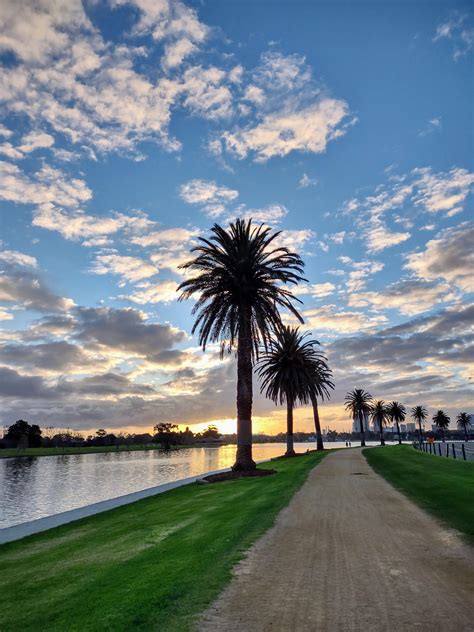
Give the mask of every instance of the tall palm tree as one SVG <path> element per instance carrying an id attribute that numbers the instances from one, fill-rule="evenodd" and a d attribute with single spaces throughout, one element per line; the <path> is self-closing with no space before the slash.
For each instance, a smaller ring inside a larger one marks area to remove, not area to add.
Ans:
<path id="1" fill-rule="evenodd" d="M 398 402 L 394 401 L 388 404 L 388 413 L 392 423 L 392 425 L 394 421 L 396 424 L 399 444 L 403 443 L 402 442 L 401 437 L 400 426 L 399 424 L 405 420 L 406 416 L 406 410 L 404 406 Z"/>
<path id="2" fill-rule="evenodd" d="M 198 297 L 192 313 L 197 315 L 192 332 L 198 331 L 200 345 L 205 349 L 208 342 L 221 342 L 221 354 L 237 349 L 237 452 L 234 470 L 251 470 L 256 467 L 252 457 L 252 437 L 253 363 L 260 345 L 268 346 L 272 331 L 278 330 L 282 325 L 278 308 L 286 308 L 302 322 L 301 317 L 291 301 L 296 300 L 287 286 L 306 279 L 301 276 L 304 264 L 300 257 L 286 248 L 274 246 L 274 240 L 280 233 L 263 226 L 253 226 L 251 220 L 238 219 L 226 229 L 216 224 L 212 227 L 210 239 L 199 238 L 200 244 L 191 250 L 196 256 L 181 267 L 196 275 L 181 283 L 177 290 L 181 292 L 179 300 L 190 299 L 195 293 Z"/>
<path id="3" fill-rule="evenodd" d="M 346 394 L 345 403 L 345 408 L 351 413 L 354 420 L 358 420 L 360 425 L 361 447 L 365 447 L 365 435 L 364 418 L 367 418 L 370 412 L 371 407 L 372 397 L 369 393 L 362 389 L 354 389 L 354 390 Z"/>
<path id="4" fill-rule="evenodd" d="M 457 415 L 456 419 L 458 428 L 464 431 L 465 437 L 465 441 L 468 442 L 468 432 L 471 426 L 471 416 L 465 412 L 462 412 Z"/>
<path id="5" fill-rule="evenodd" d="M 312 376 L 310 392 L 310 397 L 313 409 L 313 413 L 317 442 L 317 451 L 324 450 L 319 414 L 318 403 L 318 397 L 322 400 L 330 398 L 330 390 L 334 389 L 334 384 L 332 381 L 332 372 L 327 363 L 327 359 L 323 356 L 318 354 L 316 356 L 308 360 Z"/>
<path id="6" fill-rule="evenodd" d="M 423 443 L 423 438 L 422 425 L 426 419 L 428 414 L 426 408 L 422 405 L 417 405 L 411 409 L 411 414 L 413 419 L 418 423 L 419 429 L 419 435 L 420 443 Z"/>
<path id="7" fill-rule="evenodd" d="M 445 443 L 445 430 L 449 429 L 450 420 L 449 416 L 446 415 L 443 410 L 438 410 L 436 414 L 433 417 L 433 422 L 441 432 L 442 440 Z"/>
<path id="8" fill-rule="evenodd" d="M 277 404 L 286 404 L 287 410 L 287 445 L 286 456 L 295 456 L 293 440 L 293 410 L 297 403 L 307 403 L 309 398 L 309 388 L 310 374 L 304 360 L 304 335 L 300 334 L 298 328 L 284 327 L 275 332 L 275 338 L 270 341 L 269 347 L 260 360 L 258 367 L 258 373 L 261 380 L 261 392 L 266 391 L 266 396 Z"/>
<path id="9" fill-rule="evenodd" d="M 380 435 L 380 441 L 382 446 L 385 446 L 385 441 L 383 431 L 384 426 L 387 424 L 389 415 L 388 414 L 388 409 L 383 400 L 377 400 L 372 404 L 371 409 L 371 417 L 375 427 L 378 428 Z"/>
<path id="10" fill-rule="evenodd" d="M 270 348 L 261 360 L 258 372 L 262 380 L 261 391 L 266 390 L 266 396 L 278 403 L 287 403 L 287 455 L 294 454 L 293 445 L 293 408 L 297 402 L 305 404 L 311 401 L 314 415 L 318 450 L 324 450 L 320 423 L 317 397 L 323 399 L 330 396 L 329 390 L 335 388 L 331 380 L 332 374 L 326 359 L 315 347 L 320 344 L 315 340 L 307 339 L 310 333 L 300 334 L 298 328 L 294 329 L 286 327 L 276 333 L 276 339 L 271 342 Z"/>

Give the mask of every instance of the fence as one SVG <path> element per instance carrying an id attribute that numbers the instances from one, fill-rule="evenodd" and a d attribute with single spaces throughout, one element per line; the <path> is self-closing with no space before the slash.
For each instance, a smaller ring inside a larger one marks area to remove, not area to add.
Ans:
<path id="1" fill-rule="evenodd" d="M 443 443 L 441 442 L 424 442 L 420 443 L 414 443 L 415 448 L 428 454 L 450 458 L 459 459 L 466 461 L 474 461 L 474 444 L 461 442 L 462 443 L 448 442 Z"/>

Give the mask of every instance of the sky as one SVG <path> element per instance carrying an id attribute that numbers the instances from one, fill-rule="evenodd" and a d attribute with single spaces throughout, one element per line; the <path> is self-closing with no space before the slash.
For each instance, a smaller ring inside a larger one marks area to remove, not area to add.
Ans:
<path id="1" fill-rule="evenodd" d="M 216 346 L 202 352 L 192 331 L 192 301 L 178 302 L 176 288 L 185 277 L 180 268 L 199 236 L 207 236 L 214 221 L 224 225 L 241 216 L 280 230 L 279 243 L 302 254 L 307 281 L 296 288 L 306 329 L 320 343 L 334 372 L 336 390 L 321 410 L 322 424 L 338 430 L 351 428 L 343 403 L 347 390 L 365 387 L 375 398 L 427 405 L 431 417 L 440 407 L 453 417 L 462 410 L 474 411 L 471 382 L 473 324 L 472 285 L 474 234 L 472 219 L 473 152 L 472 87 L 474 42 L 474 16 L 470 2 L 295 1 L 67 0 L 0 0 L 0 213 L 1 424 L 8 425 L 21 418 L 41 425 L 75 429 L 146 430 L 163 420 L 200 429 L 210 421 L 226 432 L 235 431 L 235 356 L 220 358 Z M 255 380 L 254 430 L 274 433 L 285 429 L 285 412 L 264 399 Z M 296 430 L 312 431 L 311 410 L 299 407 L 295 414 Z"/>

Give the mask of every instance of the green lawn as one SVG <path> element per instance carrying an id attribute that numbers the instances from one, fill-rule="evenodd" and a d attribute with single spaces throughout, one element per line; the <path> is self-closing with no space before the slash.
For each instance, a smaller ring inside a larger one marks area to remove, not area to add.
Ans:
<path id="1" fill-rule="evenodd" d="M 206 485 L 193 484 L 30 537 L 21 541 L 0 545 L 0 593 L 3 605 L 0 611 L 0 628 L 1 632 L 20 631 L 74 631 L 107 630 L 112 632 L 135 630 L 184 631 L 189 629 L 196 617 L 218 594 L 231 577 L 231 569 L 258 536 L 271 526 L 278 512 L 284 507 L 325 453 L 312 453 L 293 459 L 273 462 L 271 466 L 279 472 L 275 475 Z"/>
<path id="2" fill-rule="evenodd" d="M 159 449 L 162 447 L 157 444 L 146 444 L 142 445 L 130 445 L 108 446 L 70 447 L 47 448 L 45 447 L 35 448 L 26 448 L 22 449 L 16 448 L 0 449 L 0 458 L 5 458 L 21 456 L 51 456 L 69 454 L 82 454 L 108 452 L 148 450 Z"/>
<path id="3" fill-rule="evenodd" d="M 404 445 L 382 448 L 373 448 L 364 450 L 364 455 L 373 469 L 422 507 L 447 524 L 463 533 L 472 544 L 474 544 L 474 463 L 434 456 L 417 451 L 411 446 Z"/>

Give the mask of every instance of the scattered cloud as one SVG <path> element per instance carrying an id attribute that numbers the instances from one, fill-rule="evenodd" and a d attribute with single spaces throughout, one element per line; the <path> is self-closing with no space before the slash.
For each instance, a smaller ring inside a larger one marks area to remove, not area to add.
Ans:
<path id="1" fill-rule="evenodd" d="M 127 256 L 115 254 L 98 254 L 89 270 L 91 273 L 99 275 L 112 274 L 120 277 L 120 285 L 124 285 L 127 282 L 136 282 L 153 276 L 158 274 L 159 270 L 153 263 L 137 257 Z"/>
<path id="2" fill-rule="evenodd" d="M 451 42 L 453 47 L 453 58 L 456 62 L 461 58 L 466 55 L 474 49 L 474 28 L 468 24 L 468 16 L 455 11 L 451 15 L 447 20 L 439 24 L 432 41 L 436 42 L 443 40 L 447 40 Z"/>
<path id="3" fill-rule="evenodd" d="M 298 188 L 304 188 L 317 186 L 319 182 L 317 178 L 313 178 L 309 176 L 305 173 L 304 172 L 299 182 Z"/>
<path id="4" fill-rule="evenodd" d="M 218 184 L 214 181 L 208 181 L 199 179 L 195 179 L 181 185 L 179 192 L 180 197 L 189 204 L 193 204 L 200 205 L 205 214 L 213 219 L 218 217 L 224 213 L 228 204 L 236 199 L 239 195 L 238 191 Z"/>
<path id="5" fill-rule="evenodd" d="M 407 254 L 405 268 L 411 271 L 421 279 L 428 281 L 433 281 L 441 279 L 452 286 L 456 286 L 466 293 L 474 290 L 473 281 L 474 259 L 474 225 L 466 222 L 458 226 L 446 229 L 440 232 L 436 238 L 428 241 L 423 251 Z"/>

